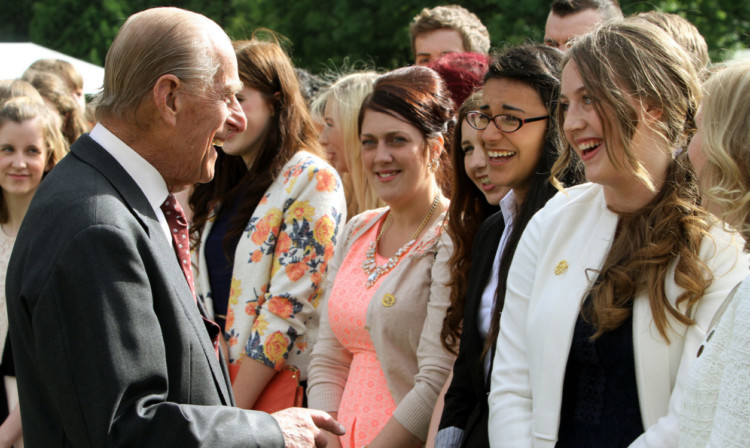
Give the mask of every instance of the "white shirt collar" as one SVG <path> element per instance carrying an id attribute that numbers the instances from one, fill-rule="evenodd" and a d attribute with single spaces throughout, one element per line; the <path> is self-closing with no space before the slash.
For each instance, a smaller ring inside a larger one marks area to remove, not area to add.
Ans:
<path id="1" fill-rule="evenodd" d="M 506 227 L 512 226 L 512 224 L 518 212 L 518 206 L 516 200 L 516 196 L 514 190 L 510 190 L 501 200 L 499 204 L 503 217 Z"/>
<path id="2" fill-rule="evenodd" d="M 161 210 L 161 206 L 169 194 L 166 183 L 156 168 L 104 126 L 98 122 L 89 134 L 92 139 L 106 150 L 123 168 L 128 173 L 143 192 L 156 215 L 167 237 L 171 241 L 168 225 Z"/>

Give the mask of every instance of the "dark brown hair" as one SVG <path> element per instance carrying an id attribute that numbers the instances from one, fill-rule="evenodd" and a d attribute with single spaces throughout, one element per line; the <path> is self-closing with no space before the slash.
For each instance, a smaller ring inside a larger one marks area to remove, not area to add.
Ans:
<path id="1" fill-rule="evenodd" d="M 407 122 L 417 128 L 426 140 L 443 136 L 445 148 L 449 147 L 455 123 L 452 99 L 441 78 L 434 70 L 420 66 L 411 66 L 397 69 L 383 75 L 376 81 L 372 93 L 366 97 L 359 112 L 358 127 L 360 134 L 364 116 L 367 110 L 384 113 Z M 450 160 L 447 151 L 443 150 L 440 155 L 438 167 L 435 172 L 437 182 L 445 196 L 450 196 Z"/>
<path id="2" fill-rule="evenodd" d="M 497 204 L 489 204 L 485 196 L 468 177 L 465 171 L 464 152 L 461 147 L 462 133 L 461 126 L 468 112 L 479 109 L 481 98 L 481 92 L 477 92 L 465 101 L 460 107 L 451 147 L 451 158 L 453 163 L 451 204 L 448 210 L 448 221 L 446 229 L 454 245 L 454 249 L 449 260 L 451 279 L 447 286 L 450 288 L 450 304 L 445 316 L 441 333 L 441 342 L 448 351 L 455 353 L 461 334 L 461 324 L 463 319 L 465 298 L 468 285 L 468 280 L 471 264 L 471 251 L 474 238 L 481 223 L 493 213 L 499 210 Z"/>
<path id="3" fill-rule="evenodd" d="M 197 185 L 189 200 L 194 213 L 191 231 L 191 242 L 194 247 L 200 242 L 202 231 L 215 206 L 238 202 L 237 212 L 230 220 L 224 243 L 225 248 L 243 232 L 262 196 L 278 175 L 281 169 L 296 152 L 304 150 L 317 155 L 321 154 L 316 132 L 300 89 L 291 61 L 282 48 L 275 42 L 263 41 L 255 39 L 234 43 L 240 78 L 245 86 L 258 90 L 274 110 L 252 166 L 247 167 L 241 157 L 227 155 L 220 151 L 215 166 L 215 174 L 212 182 Z"/>
<path id="4" fill-rule="evenodd" d="M 564 17 L 578 13 L 589 9 L 598 11 L 602 18 L 606 20 L 618 18 L 622 18 L 623 16 L 618 0 L 554 0 L 550 7 L 552 13 L 560 17 Z"/>

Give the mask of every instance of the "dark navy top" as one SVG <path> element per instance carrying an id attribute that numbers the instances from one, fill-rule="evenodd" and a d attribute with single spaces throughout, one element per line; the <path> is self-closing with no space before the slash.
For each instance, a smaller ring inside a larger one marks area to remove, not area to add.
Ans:
<path id="1" fill-rule="evenodd" d="M 561 411 L 561 420 L 556 448 L 607 448 L 626 447 L 644 432 L 640 411 L 635 372 L 632 326 L 632 315 L 616 330 L 605 333 L 592 343 L 589 338 L 596 332 L 580 313 L 576 323 L 565 375 Z"/>
<path id="2" fill-rule="evenodd" d="M 220 211 L 206 239 L 205 249 L 204 249 L 215 319 L 223 332 L 225 328 L 226 316 L 233 269 L 234 257 L 239 237 L 233 239 L 225 250 L 224 239 L 229 227 L 230 221 L 237 209 L 237 200 L 230 208 L 231 212 L 226 212 L 225 207 Z"/>

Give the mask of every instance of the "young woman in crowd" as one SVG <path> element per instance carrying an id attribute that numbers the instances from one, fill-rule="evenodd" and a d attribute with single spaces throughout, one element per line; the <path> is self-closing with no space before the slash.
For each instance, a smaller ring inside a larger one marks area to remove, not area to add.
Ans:
<path id="1" fill-rule="evenodd" d="M 331 437 L 329 446 L 360 447 L 417 447 L 424 443 L 436 398 L 447 377 L 453 358 L 440 344 L 440 330 L 448 303 L 448 262 L 453 246 L 443 229 L 448 200 L 440 193 L 448 158 L 444 146 L 451 137 L 453 104 L 438 75 L 428 68 L 416 66 L 398 69 L 380 77 L 360 110 L 359 123 L 363 170 L 374 189 L 388 207 L 366 212 L 351 219 L 346 227 L 329 272 L 325 304 L 318 341 L 314 349 L 310 366 L 309 397 L 311 407 L 331 412 L 346 428 L 347 432 L 342 438 Z"/>
<path id="2" fill-rule="evenodd" d="M 492 60 L 485 81 L 481 106 L 468 114 L 466 122 L 483 141 L 481 157 L 487 160 L 487 182 L 510 190 L 509 194 L 492 196 L 493 201 L 498 200 L 501 211 L 488 218 L 473 236 L 468 284 L 459 297 L 452 291 L 452 306 L 448 315 L 460 313 L 463 318 L 459 354 L 454 366 L 452 383 L 446 395 L 437 446 L 466 447 L 489 446 L 487 428 L 488 411 L 486 398 L 489 391 L 489 373 L 498 332 L 499 317 L 503 307 L 508 271 L 520 238 L 529 220 L 557 192 L 549 178 L 551 169 L 560 152 L 560 136 L 553 113 L 558 97 L 562 52 L 544 45 L 524 45 L 509 49 Z M 577 183 L 575 175 L 580 172 L 570 168 L 565 180 L 567 185 Z M 452 323 L 461 322 L 457 314 Z"/>
<path id="3" fill-rule="evenodd" d="M 746 274 L 749 259 L 741 253 L 740 239 L 714 223 L 708 214 L 699 207 L 699 195 L 687 162 L 673 155 L 685 145 L 697 105 L 700 83 L 689 55 L 661 29 L 642 20 L 625 20 L 609 23 L 578 39 L 566 53 L 561 78 L 559 122 L 568 144 L 552 171 L 556 176 L 572 157 L 580 157 L 589 183 L 568 189 L 552 198 L 530 221 L 519 243 L 508 276 L 505 304 L 501 317 L 489 399 L 490 442 L 492 447 L 664 447 L 678 444 L 678 413 L 682 396 L 682 380 L 719 305 L 732 287 Z"/>
<path id="4" fill-rule="evenodd" d="M 59 120 L 41 101 L 23 97 L 15 97 L 0 105 L 0 355 L 0 371 L 4 377 L 4 387 L 0 388 L 0 447 L 18 446 L 22 436 L 21 421 L 10 342 L 8 335 L 8 317 L 6 308 L 5 285 L 6 271 L 17 233 L 34 194 L 42 179 L 67 152 L 67 145 L 59 129 Z"/>
<path id="5" fill-rule="evenodd" d="M 59 59 L 39 59 L 30 65 L 27 71 L 32 70 L 51 73 L 60 77 L 65 83 L 71 96 L 79 107 L 82 113 L 85 113 L 86 101 L 83 89 L 83 80 L 82 76 L 70 62 Z"/>
<path id="6" fill-rule="evenodd" d="M 44 100 L 36 89 L 28 82 L 22 79 L 10 79 L 8 80 L 0 80 L 0 103 L 4 103 L 8 100 L 15 97 L 25 96 L 34 101 L 44 104 Z"/>
<path id="7" fill-rule="evenodd" d="M 343 226 L 346 216 L 346 205 L 340 179 L 331 166 L 322 159 L 314 128 L 300 91 L 291 61 L 278 44 L 256 40 L 236 42 L 235 47 L 243 88 L 237 96 L 248 121 L 246 132 L 228 137 L 216 163 L 216 174 L 210 183 L 196 186 L 189 201 L 194 211 L 192 232 L 193 246 L 197 250 L 198 268 L 196 292 L 224 331 L 230 374 L 238 407 L 251 408 L 276 372 L 288 366 L 299 369 L 302 380 L 306 379 L 308 361 L 317 330 L 320 286 L 337 240 L 339 225 Z"/>
<path id="8" fill-rule="evenodd" d="M 33 85 L 49 106 L 60 115 L 61 123 L 61 130 L 69 145 L 72 145 L 78 138 L 81 134 L 90 131 L 84 117 L 84 112 L 74 98 L 67 86 L 64 79 L 52 72 L 29 69 L 24 73 L 23 78 Z"/>
<path id="9" fill-rule="evenodd" d="M 469 285 L 468 278 L 470 270 L 472 245 L 480 225 L 491 215 L 499 210 L 499 203 L 508 190 L 493 184 L 489 179 L 487 159 L 484 153 L 484 145 L 477 130 L 470 126 L 466 118 L 468 113 L 478 110 L 481 104 L 481 92 L 477 92 L 472 95 L 460 106 L 457 116 L 457 123 L 452 140 L 451 155 L 453 168 L 451 206 L 448 211 L 449 218 L 446 230 L 455 247 L 449 263 L 451 267 L 450 302 L 441 333 L 442 342 L 447 350 L 457 354 L 460 339 L 466 289 Z"/>
<path id="10" fill-rule="evenodd" d="M 317 98 L 317 108 L 322 109 L 323 129 L 320 134 L 319 140 L 328 157 L 329 162 L 334 166 L 343 179 L 347 198 L 348 214 L 350 218 L 362 212 L 383 206 L 364 173 L 361 162 L 361 149 L 357 119 L 363 101 L 372 91 L 373 86 L 379 74 L 369 71 L 351 73 L 341 77 L 326 91 Z"/>
<path id="11" fill-rule="evenodd" d="M 725 302 L 713 321 L 687 377 L 680 421 L 680 447 L 718 447 L 745 446 L 750 438 L 750 377 L 750 277 L 746 277 Z M 741 233 L 745 240 L 745 250 L 750 250 L 750 62 L 741 62 L 724 69 L 713 75 L 706 83 L 704 98 L 696 120 L 698 129 L 688 148 L 688 155 L 696 170 L 703 195 L 704 205 Z"/>

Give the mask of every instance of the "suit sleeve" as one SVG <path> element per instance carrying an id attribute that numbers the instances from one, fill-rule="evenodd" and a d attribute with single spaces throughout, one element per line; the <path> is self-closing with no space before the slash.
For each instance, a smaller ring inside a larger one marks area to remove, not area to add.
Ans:
<path id="1" fill-rule="evenodd" d="M 500 327 L 492 372 L 489 399 L 489 437 L 491 448 L 503 447 L 514 448 L 532 446 L 531 434 L 532 410 L 531 384 L 527 348 L 527 330 L 526 325 L 532 291 L 535 281 L 536 266 L 539 252 L 540 223 L 544 218 L 541 210 L 534 216 L 525 229 L 517 247 L 508 275 L 505 302 L 500 321 Z"/>
<path id="2" fill-rule="evenodd" d="M 176 446 L 187 447 L 284 447 L 283 436 L 274 419 L 267 414 L 222 406 L 195 406 L 169 401 L 170 389 L 166 360 L 172 355 L 164 341 L 167 336 L 163 328 L 170 328 L 154 310 L 163 304 L 153 294 L 151 274 L 146 271 L 135 242 L 127 232 L 111 226 L 92 226 L 78 233 L 61 253 L 31 312 L 31 329 L 32 337 L 23 340 L 35 354 L 42 354 L 35 361 L 42 378 L 51 379 L 45 386 L 72 447 L 122 447 L 129 446 L 152 447 Z M 183 344 L 200 344 L 200 334 L 196 334 Z"/>

